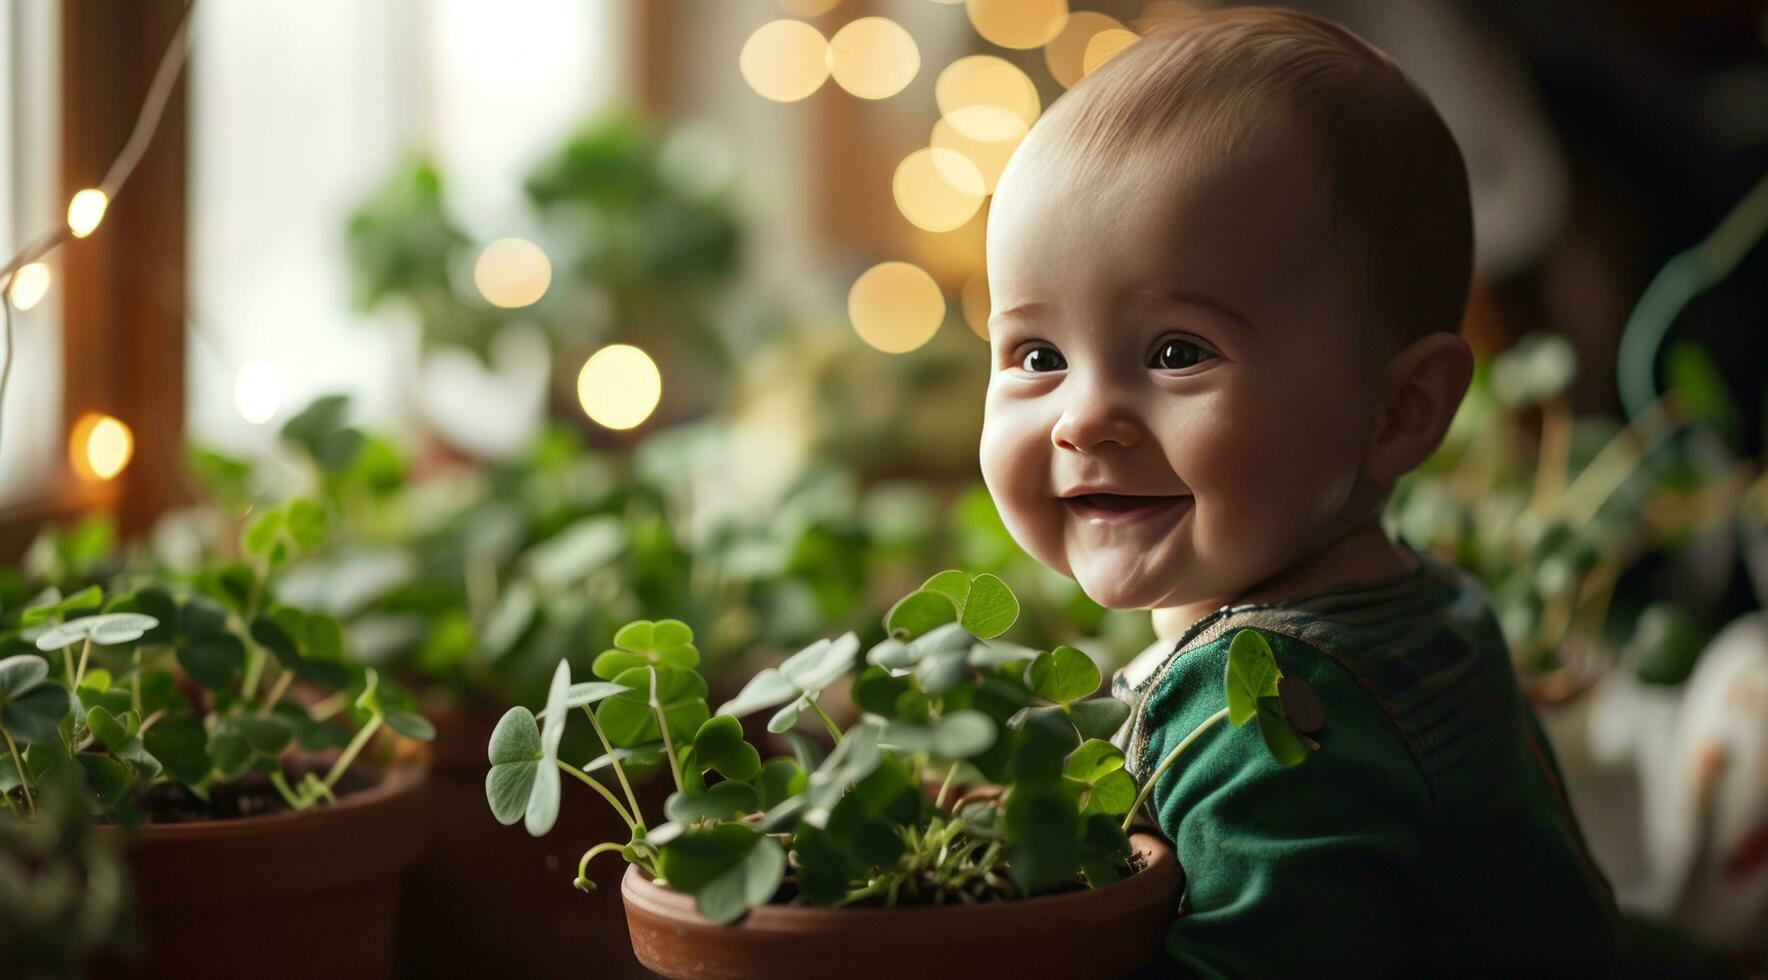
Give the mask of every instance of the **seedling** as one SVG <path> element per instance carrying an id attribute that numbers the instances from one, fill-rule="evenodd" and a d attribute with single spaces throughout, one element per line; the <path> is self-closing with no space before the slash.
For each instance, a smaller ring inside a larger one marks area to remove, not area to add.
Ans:
<path id="1" fill-rule="evenodd" d="M 820 640 L 756 676 L 729 702 L 710 710 L 691 630 L 676 620 L 630 622 L 595 664 L 596 681 L 573 684 L 568 663 L 559 662 L 542 712 L 514 707 L 500 721 L 489 744 L 488 802 L 497 819 L 541 836 L 553 827 L 560 804 L 560 772 L 592 788 L 628 826 L 628 840 L 599 842 L 583 853 L 574 884 L 589 891 L 588 863 L 600 854 L 617 854 L 671 888 L 694 895 L 701 915 L 722 924 L 786 893 L 793 902 L 824 906 L 970 903 L 1108 884 L 1131 872 L 1128 817 L 1141 802 L 1120 750 L 1106 740 L 1127 720 L 1129 706 L 1108 697 L 1093 698 L 1103 679 L 1093 660 L 1072 646 L 1036 651 L 997 640 L 1019 617 L 1018 599 L 998 577 L 946 570 L 903 599 L 885 617 L 886 638 L 863 654 L 856 634 Z M 1255 632 L 1230 653 L 1229 706 L 1186 739 L 1186 746 L 1222 716 L 1239 725 L 1255 717 L 1274 755 L 1291 765 L 1307 752 L 1281 714 L 1275 660 Z M 744 739 L 739 717 L 772 709 L 768 729 L 793 739 L 795 754 L 766 760 Z M 674 785 L 661 824 L 647 825 L 631 785 L 644 773 L 668 773 Z M 603 751 L 580 766 L 557 757 L 566 723 L 581 714 Z M 860 719 L 844 731 L 819 702 L 832 682 L 849 674 Z M 827 754 L 798 728 L 811 715 L 834 741 Z M 613 786 L 590 774 L 610 769 Z"/>

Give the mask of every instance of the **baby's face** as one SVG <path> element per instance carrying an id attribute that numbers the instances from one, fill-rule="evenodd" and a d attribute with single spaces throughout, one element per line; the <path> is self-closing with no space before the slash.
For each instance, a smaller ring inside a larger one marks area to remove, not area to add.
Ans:
<path id="1" fill-rule="evenodd" d="M 984 478 L 1015 540 L 1043 563 L 1076 579 L 1091 598 L 1110 608 L 1149 608 L 1225 600 L 1306 557 L 1333 534 L 1345 512 L 1378 416 L 1374 368 L 1355 309 L 1354 291 L 1334 252 L 1326 177 L 1306 137 L 1273 125 L 1232 165 L 1196 163 L 1173 151 L 1115 165 L 1107 178 L 1076 186 L 1061 163 L 1029 141 L 1005 176 L 992 205 L 987 237 L 992 365 L 980 454 Z M 1073 496 L 1090 488 L 1108 496 Z"/>

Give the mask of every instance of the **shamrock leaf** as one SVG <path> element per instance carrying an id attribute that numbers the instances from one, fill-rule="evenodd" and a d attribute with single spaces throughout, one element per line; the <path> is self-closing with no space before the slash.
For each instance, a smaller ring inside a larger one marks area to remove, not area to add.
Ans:
<path id="1" fill-rule="evenodd" d="M 1266 697 L 1278 698 L 1278 681 L 1281 675 L 1267 640 L 1257 630 L 1241 629 L 1230 643 L 1224 683 L 1230 723 L 1237 727 L 1243 725 L 1256 715 L 1259 700 Z"/>
<path id="2" fill-rule="evenodd" d="M 714 716 L 700 726 L 693 739 L 694 769 L 714 769 L 729 780 L 750 781 L 761 773 L 761 760 L 757 750 L 744 740 L 742 726 L 734 716 L 720 713 Z"/>
<path id="3" fill-rule="evenodd" d="M 1070 788 L 1078 791 L 1083 802 L 1082 812 L 1088 814 L 1103 814 L 1121 816 L 1129 811 L 1138 789 L 1135 781 L 1124 769 L 1124 754 L 1120 749 L 1103 740 L 1089 739 L 1067 757 L 1063 771 L 1063 778 Z"/>
<path id="4" fill-rule="evenodd" d="M 50 743 L 58 740 L 58 727 L 71 710 L 72 700 L 68 691 L 57 683 L 47 683 L 48 665 L 44 659 L 33 654 L 20 654 L 0 660 L 0 723 L 20 741 L 27 743 Z"/>
<path id="5" fill-rule="evenodd" d="M 790 728 L 800 712 L 816 700 L 827 686 L 848 672 L 856 661 L 859 648 L 858 636 L 850 632 L 835 640 L 820 639 L 787 659 L 779 667 L 761 670 L 732 700 L 719 707 L 718 714 L 741 717 L 763 708 L 789 702 L 769 723 L 768 730 L 778 733 Z"/>
<path id="6" fill-rule="evenodd" d="M 997 736 L 997 729 L 995 720 L 981 711 L 963 709 L 952 712 L 929 724 L 892 721 L 885 726 L 880 740 L 886 747 L 906 752 L 926 752 L 937 757 L 950 760 L 968 759 L 981 754 L 993 746 Z"/>
<path id="7" fill-rule="evenodd" d="M 1027 669 L 1026 682 L 1034 694 L 1049 701 L 1065 704 L 1085 698 L 1097 690 L 1102 681 L 1101 671 L 1089 656 L 1073 647 L 1064 645 L 1038 655 Z"/>
<path id="8" fill-rule="evenodd" d="M 667 720 L 671 740 L 686 745 L 711 715 L 705 699 L 707 688 L 705 680 L 695 671 L 665 666 L 640 666 L 627 669 L 614 678 L 614 682 L 627 690 L 599 702 L 596 718 L 610 742 L 617 746 L 629 748 L 663 740 L 658 725 L 658 714 Z"/>
<path id="9" fill-rule="evenodd" d="M 619 675 L 632 669 L 650 665 L 684 669 L 691 669 L 699 663 L 699 653 L 693 643 L 692 630 L 679 620 L 666 619 L 656 622 L 642 620 L 629 623 L 616 632 L 613 641 L 615 649 L 606 650 L 597 657 L 592 666 L 592 672 L 599 678 L 618 682 Z"/>
<path id="10" fill-rule="evenodd" d="M 957 622 L 979 639 L 990 639 L 1006 631 L 1019 616 L 1019 604 L 1008 586 L 997 576 L 987 573 L 973 575 L 957 570 L 945 570 L 931 577 L 918 589 L 897 602 L 885 617 L 886 632 L 894 639 L 905 640 L 920 636 L 947 623 Z"/>
<path id="11" fill-rule="evenodd" d="M 524 706 L 513 707 L 498 721 L 487 750 L 491 768 L 486 781 L 487 797 L 494 816 L 506 826 L 524 818 L 527 831 L 536 838 L 549 832 L 557 818 L 560 797 L 557 754 L 565 719 L 564 703 L 570 683 L 568 662 L 561 660 L 549 690 L 544 731 L 536 722 L 534 715 Z"/>
<path id="12" fill-rule="evenodd" d="M 685 830 L 660 848 L 658 870 L 673 889 L 696 895 L 696 906 L 702 915 L 716 924 L 734 921 L 750 908 L 768 901 L 778 889 L 786 868 L 786 853 L 776 842 L 742 823 L 721 823 L 713 826 Z"/>

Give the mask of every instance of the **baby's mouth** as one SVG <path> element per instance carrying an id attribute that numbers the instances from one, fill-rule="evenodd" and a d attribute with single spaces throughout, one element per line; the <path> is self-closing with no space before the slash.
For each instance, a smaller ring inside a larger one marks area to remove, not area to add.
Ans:
<path id="1" fill-rule="evenodd" d="M 1191 500 L 1191 495 L 1131 495 L 1107 493 L 1088 493 L 1060 498 L 1062 503 L 1078 518 L 1112 521 L 1131 521 L 1144 519 L 1168 512 Z"/>

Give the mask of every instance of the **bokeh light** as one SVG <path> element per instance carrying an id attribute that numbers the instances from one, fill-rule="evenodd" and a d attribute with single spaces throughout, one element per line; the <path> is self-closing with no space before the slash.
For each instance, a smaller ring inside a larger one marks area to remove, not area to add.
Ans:
<path id="1" fill-rule="evenodd" d="M 986 342 L 989 338 L 988 326 L 987 322 L 992 310 L 986 271 L 986 266 L 979 266 L 966 280 L 962 288 L 961 297 L 962 311 L 967 324 L 974 333 Z"/>
<path id="2" fill-rule="evenodd" d="M 126 424 L 111 416 L 98 413 L 88 413 L 79 420 L 71 431 L 69 447 L 70 460 L 76 472 L 84 479 L 110 480 L 122 472 L 132 458 L 134 443 L 133 434 Z"/>
<path id="3" fill-rule="evenodd" d="M 51 284 L 51 274 L 49 268 L 43 262 L 33 262 L 20 267 L 13 275 L 9 293 L 14 308 L 22 312 L 34 308 L 45 296 Z"/>
<path id="4" fill-rule="evenodd" d="M 963 156 L 978 174 L 982 194 L 992 194 L 1010 157 L 1023 140 L 1027 130 L 1018 117 L 1000 106 L 975 105 L 961 108 L 940 119 L 933 128 L 930 144 L 933 148 L 953 151 Z M 947 173 L 945 167 L 949 157 L 936 154 L 935 163 L 940 166 L 942 175 L 955 187 L 965 187 L 963 173 Z"/>
<path id="5" fill-rule="evenodd" d="M 739 57 L 740 72 L 751 87 L 760 95 L 773 101 L 790 102 L 803 99 L 815 92 L 828 77 L 828 42 L 817 29 L 802 21 L 782 19 L 762 25 L 746 40 Z"/>
<path id="6" fill-rule="evenodd" d="M 624 344 L 614 344 L 597 351 L 584 364 L 579 374 L 577 388 L 580 405 L 591 420 L 609 429 L 622 430 L 634 428 L 650 416 L 660 401 L 661 381 L 659 370 L 649 355 L 639 348 Z"/>
<path id="7" fill-rule="evenodd" d="M 926 343 L 938 330 L 946 311 L 945 299 L 938 285 L 926 271 L 911 263 L 891 261 L 878 264 L 861 275 L 851 287 L 848 299 L 848 312 L 855 331 L 865 343 L 882 352 L 901 353 L 913 350 Z"/>
<path id="8" fill-rule="evenodd" d="M 266 362 L 252 362 L 241 368 L 235 379 L 234 392 L 236 407 L 245 420 L 254 425 L 262 425 L 274 418 L 282 406 L 284 394 L 281 375 L 274 366 Z"/>
<path id="9" fill-rule="evenodd" d="M 104 217 L 108 204 L 108 198 L 102 190 L 89 188 L 77 192 L 70 201 L 67 214 L 67 224 L 73 235 L 78 238 L 87 237 L 96 229 Z"/>
<path id="10" fill-rule="evenodd" d="M 895 22 L 883 17 L 862 17 L 843 26 L 827 44 L 827 61 L 829 73 L 844 90 L 860 98 L 881 99 L 897 94 L 913 80 L 920 67 L 920 53 L 909 32 Z"/>
<path id="11" fill-rule="evenodd" d="M 1105 30 L 1124 28 L 1121 23 L 1109 15 L 1092 11 L 1081 11 L 1071 14 L 1061 33 L 1044 48 L 1045 61 L 1053 77 L 1065 88 L 1073 87 L 1086 73 L 1084 66 L 1088 44 L 1094 36 Z"/>
<path id="12" fill-rule="evenodd" d="M 1033 49 L 1048 43 L 1060 34 L 1069 15 L 1067 0 L 966 0 L 966 9 L 971 23 L 982 37 L 998 46 L 1015 49 Z"/>
<path id="13" fill-rule="evenodd" d="M 841 0 L 778 0 L 778 5 L 784 12 L 801 17 L 811 17 L 818 16 L 829 11 L 838 5 Z"/>
<path id="14" fill-rule="evenodd" d="M 490 243 L 481 253 L 474 267 L 474 282 L 484 298 L 493 305 L 505 308 L 520 308 L 533 304 L 546 293 L 552 278 L 551 264 L 543 250 L 532 242 L 518 238 L 503 238 Z"/>
<path id="15" fill-rule="evenodd" d="M 1139 35 L 1129 30 L 1121 28 L 1111 28 L 1096 33 L 1088 40 L 1083 58 L 1083 73 L 1089 75 L 1122 51 L 1139 40 Z"/>
<path id="16" fill-rule="evenodd" d="M 893 194 L 898 208 L 905 218 L 918 227 L 935 232 L 949 231 L 966 223 L 976 213 L 986 192 L 982 176 L 974 164 L 960 152 L 938 147 L 926 147 L 913 152 L 898 165 L 892 183 Z"/>
<path id="17" fill-rule="evenodd" d="M 942 117 L 952 117 L 961 109 L 973 106 L 997 106 L 1013 113 L 1028 129 L 1037 119 L 1041 111 L 1041 103 L 1035 84 L 1021 69 L 1004 59 L 990 55 L 975 55 L 956 60 L 942 70 L 935 84 L 935 99 Z M 965 133 L 972 138 L 986 140 L 995 138 L 989 131 Z M 987 116 L 981 116 L 964 122 L 988 123 Z"/>

